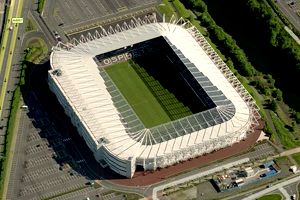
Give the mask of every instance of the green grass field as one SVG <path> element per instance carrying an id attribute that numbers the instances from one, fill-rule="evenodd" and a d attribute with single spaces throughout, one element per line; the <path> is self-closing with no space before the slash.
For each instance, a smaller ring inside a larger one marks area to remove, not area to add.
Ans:
<path id="1" fill-rule="evenodd" d="M 277 114 L 276 114 L 272 111 L 271 110 L 270 114 L 274 125 L 277 132 L 282 145 L 283 145 L 285 149 L 289 149 L 294 148 L 298 146 L 299 146 L 299 141 L 294 139 L 293 136 L 293 135 L 290 131 L 285 128 L 285 124 L 278 118 Z"/>
<path id="2" fill-rule="evenodd" d="M 158 125 L 174 120 L 187 116 L 192 114 L 188 107 L 184 106 L 181 102 L 179 102 L 175 96 L 163 87 L 160 83 L 147 73 L 145 69 L 132 62 L 125 62 L 117 64 L 105 68 L 105 70 L 115 84 L 131 106 L 137 115 L 143 123 L 145 127 L 149 128 Z"/>
<path id="3" fill-rule="evenodd" d="M 271 195 L 266 195 L 259 198 L 256 200 L 281 200 L 282 198 L 282 196 L 278 194 L 269 194 Z"/>
<path id="4" fill-rule="evenodd" d="M 300 153 L 295 153 L 297 154 L 293 154 L 292 156 L 295 161 L 296 161 L 299 166 L 300 164 Z"/>

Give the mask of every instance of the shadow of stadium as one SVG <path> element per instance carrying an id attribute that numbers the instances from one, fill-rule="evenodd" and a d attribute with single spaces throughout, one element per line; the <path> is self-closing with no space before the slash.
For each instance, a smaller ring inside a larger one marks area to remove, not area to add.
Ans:
<path id="1" fill-rule="evenodd" d="M 85 177 L 89 180 L 102 179 L 123 179 L 124 177 L 107 168 L 103 169 L 95 159 L 91 150 L 89 149 L 84 140 L 79 134 L 76 129 L 72 124 L 70 119 L 64 112 L 64 110 L 56 98 L 56 97 L 50 90 L 47 83 L 47 72 L 50 68 L 50 62 L 45 63 L 40 65 L 36 65 L 32 63 L 26 63 L 25 78 L 25 85 L 21 87 L 22 95 L 25 103 L 28 107 L 29 112 L 27 114 L 32 121 L 35 128 L 39 130 L 39 135 L 48 141 L 49 147 L 53 149 L 55 153 L 52 158 L 62 167 L 62 166 L 70 165 L 69 173 L 76 173 Z"/>

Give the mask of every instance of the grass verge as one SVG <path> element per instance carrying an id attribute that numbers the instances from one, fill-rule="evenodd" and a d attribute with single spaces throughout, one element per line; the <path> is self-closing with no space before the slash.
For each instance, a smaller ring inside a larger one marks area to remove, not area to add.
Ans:
<path id="1" fill-rule="evenodd" d="M 168 20 L 173 16 L 171 15 L 176 15 L 174 8 L 173 8 L 168 0 L 163 0 L 161 4 L 158 6 L 158 10 L 162 13 L 165 14 L 166 20 Z"/>
<path id="2" fill-rule="evenodd" d="M 184 5 L 178 0 L 173 0 L 172 3 L 174 6 L 178 14 L 178 16 L 180 16 L 184 18 L 185 19 L 190 19 L 188 20 L 192 19 L 192 18 L 193 15 L 191 11 L 186 9 Z"/>
<path id="3" fill-rule="evenodd" d="M 48 51 L 48 48 L 46 44 L 42 39 L 38 38 L 34 38 L 30 40 L 27 45 L 27 53 L 25 59 L 26 60 L 29 62 L 35 63 L 36 64 L 40 62 L 44 58 Z"/>
<path id="4" fill-rule="evenodd" d="M 295 153 L 297 154 L 293 154 L 292 156 L 295 161 L 296 161 L 299 166 L 300 166 L 300 153 Z"/>
<path id="5" fill-rule="evenodd" d="M 40 13 L 42 13 L 44 6 L 46 0 L 38 0 L 38 6 L 37 11 Z"/>
<path id="6" fill-rule="evenodd" d="M 282 198 L 282 196 L 278 194 L 269 194 L 271 195 L 266 195 L 259 198 L 257 199 L 260 200 L 281 200 Z"/>
<path id="7" fill-rule="evenodd" d="M 281 142 L 285 149 L 289 149 L 297 147 L 299 145 L 292 137 L 292 133 L 289 132 L 285 127 L 285 125 L 278 117 L 273 111 L 270 111 L 270 113 L 272 120 L 277 132 Z"/>
<path id="8" fill-rule="evenodd" d="M 33 20 L 32 17 L 28 16 L 27 17 L 25 31 L 28 32 L 32 31 L 36 31 L 37 29 L 36 25 Z"/>
<path id="9" fill-rule="evenodd" d="M 129 193 L 115 192 L 116 195 L 121 195 L 127 200 L 137 200 L 142 199 L 142 196 L 138 195 L 139 194 Z"/>

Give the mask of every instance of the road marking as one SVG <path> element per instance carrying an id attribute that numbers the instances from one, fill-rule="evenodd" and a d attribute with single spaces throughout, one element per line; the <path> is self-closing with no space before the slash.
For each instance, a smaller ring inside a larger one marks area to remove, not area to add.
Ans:
<path id="1" fill-rule="evenodd" d="M 103 20 L 103 17 L 105 17 L 112 14 L 105 15 L 95 18 L 91 19 L 81 22 L 75 23 L 71 25 L 67 26 L 64 27 L 65 31 L 65 33 L 69 36 L 90 30 L 92 30 L 99 27 L 99 25 L 103 26 L 108 24 L 112 22 L 112 21 L 117 22 L 124 21 L 124 20 L 132 18 L 133 20 L 132 16 L 137 15 L 140 13 L 145 13 L 153 11 L 154 13 L 155 9 L 152 7 L 149 8 L 146 8 L 137 12 L 129 13 L 125 15 L 125 18 L 124 15 L 123 15 L 108 19 L 109 20 Z M 88 25 L 84 25 L 71 29 L 70 28 L 70 27 L 74 27 L 76 25 L 82 24 L 86 24 L 90 22 L 90 21 L 94 21 L 96 22 Z M 110 19 L 114 19 L 115 20 L 110 20 Z M 67 30 L 68 29 L 70 30 Z"/>

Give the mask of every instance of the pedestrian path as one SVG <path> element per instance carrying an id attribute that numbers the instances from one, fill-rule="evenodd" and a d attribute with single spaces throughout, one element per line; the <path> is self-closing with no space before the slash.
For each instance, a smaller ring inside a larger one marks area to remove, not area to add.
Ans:
<path id="1" fill-rule="evenodd" d="M 285 29 L 297 43 L 300 45 L 300 39 L 296 36 L 298 35 L 295 35 L 293 31 L 286 26 L 284 27 Z"/>
<path id="2" fill-rule="evenodd" d="M 279 188 L 279 191 L 284 195 L 285 199 L 290 199 L 290 196 L 284 188 Z"/>

